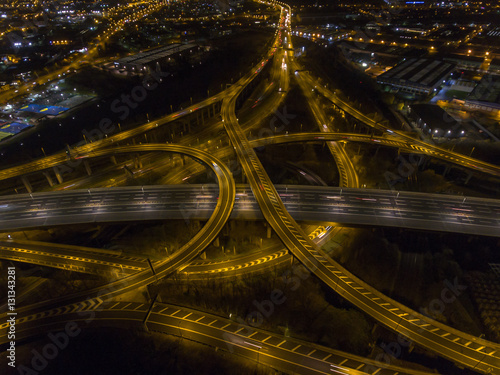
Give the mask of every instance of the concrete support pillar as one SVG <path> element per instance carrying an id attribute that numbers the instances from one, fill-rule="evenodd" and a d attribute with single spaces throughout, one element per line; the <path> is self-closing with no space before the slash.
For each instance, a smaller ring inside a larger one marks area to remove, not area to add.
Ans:
<path id="1" fill-rule="evenodd" d="M 220 246 L 219 237 L 216 237 L 216 238 L 213 243 L 215 247 L 219 247 Z"/>
<path id="2" fill-rule="evenodd" d="M 46 178 L 48 182 L 50 187 L 53 187 L 54 185 L 54 183 L 48 171 L 44 171 L 46 172 L 42 172 L 43 174 Z"/>
<path id="3" fill-rule="evenodd" d="M 89 162 L 87 161 L 89 160 L 84 160 L 83 163 L 86 171 L 89 177 L 90 175 L 91 177 L 92 173 Z"/>
<path id="4" fill-rule="evenodd" d="M 59 184 L 62 184 L 63 182 L 64 181 L 62 176 L 59 170 L 55 167 L 53 167 L 54 172 L 57 180 Z"/>
<path id="5" fill-rule="evenodd" d="M 267 238 L 269 239 L 271 238 L 272 230 L 271 226 L 269 225 L 267 225 Z"/>
<path id="6" fill-rule="evenodd" d="M 471 178 L 472 178 L 473 174 L 471 171 L 467 176 L 466 180 L 465 181 L 465 185 L 467 185 Z"/>
<path id="7" fill-rule="evenodd" d="M 140 156 L 140 154 L 135 154 L 133 157 L 134 164 L 134 168 L 142 168 L 142 162 Z"/>
<path id="8" fill-rule="evenodd" d="M 444 177 L 450 172 L 451 169 L 451 166 L 446 166 L 445 170 L 443 174 L 443 178 Z"/>
<path id="9" fill-rule="evenodd" d="M 33 192 L 32 187 L 27 177 L 26 176 L 22 176 L 21 179 L 25 187 L 29 194 Z"/>
<path id="10" fill-rule="evenodd" d="M 201 228 L 201 225 L 199 220 L 192 220 L 193 223 L 193 227 L 199 229 Z"/>
<path id="11" fill-rule="evenodd" d="M 206 253 L 204 250 L 200 255 L 201 259 L 206 260 Z"/>
<path id="12" fill-rule="evenodd" d="M 129 177 L 134 178 L 134 176 L 131 170 L 125 165 L 123 168 L 124 171 Z"/>

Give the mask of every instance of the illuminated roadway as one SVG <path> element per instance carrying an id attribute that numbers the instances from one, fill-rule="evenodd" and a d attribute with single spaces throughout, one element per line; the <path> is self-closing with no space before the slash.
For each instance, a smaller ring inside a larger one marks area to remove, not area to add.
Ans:
<path id="1" fill-rule="evenodd" d="M 225 91 L 218 94 L 178 112 L 165 116 L 158 120 L 146 123 L 136 128 L 120 132 L 111 136 L 105 136 L 105 133 L 97 129 L 95 131 L 99 139 L 87 144 L 80 143 L 77 147 L 71 149 L 71 154 L 88 154 L 102 148 L 113 146 L 118 142 L 122 141 L 141 134 L 147 131 L 169 123 L 181 117 L 192 113 L 201 108 L 203 108 L 220 100 L 225 95 Z M 0 170 L 0 180 L 11 178 L 46 169 L 63 164 L 68 162 L 68 157 L 64 151 L 56 154 L 17 166 L 11 167 L 6 169 Z M 67 164 L 71 166 L 72 162 Z"/>
<path id="2" fill-rule="evenodd" d="M 375 136 L 352 133 L 345 133 L 323 132 L 321 133 L 293 133 L 281 135 L 276 135 L 271 137 L 258 139 L 250 141 L 250 143 L 254 148 L 272 144 L 277 144 L 297 142 L 323 142 L 328 141 L 351 142 L 356 142 L 367 143 L 375 145 L 381 145 L 389 147 L 396 147 L 409 152 L 420 153 L 424 153 L 424 151 L 417 148 L 413 148 L 409 143 L 393 137 L 381 136 Z"/>
<path id="3" fill-rule="evenodd" d="M 149 267 L 146 257 L 123 255 L 119 252 L 104 252 L 99 249 L 72 246 L 34 241 L 0 241 L 0 247 L 1 253 L 0 258 L 43 266 L 99 275 L 119 276 L 131 274 Z M 225 260 L 198 260 L 193 262 L 179 273 L 189 276 L 189 280 L 198 277 L 203 278 L 214 275 L 228 277 L 255 271 L 261 271 L 272 263 L 290 262 L 287 250 L 279 243 L 266 246 L 256 253 L 252 253 Z M 152 258 L 153 266 L 156 261 Z"/>
<path id="4" fill-rule="evenodd" d="M 399 192 L 387 190 L 340 188 L 320 186 L 291 186 L 277 185 L 276 189 L 287 210 L 295 220 L 306 221 L 333 222 L 345 224 L 399 227 L 422 230 L 464 233 L 500 237 L 500 200 L 409 192 Z M 88 189 L 59 192 L 39 193 L 0 197 L 0 231 L 23 230 L 60 225 L 173 219 L 190 220 L 207 220 L 219 202 L 217 185 L 205 184 L 201 185 L 177 185 Z M 230 219 L 259 220 L 264 218 L 250 188 L 239 184 L 235 193 L 235 204 Z"/>
<path id="5" fill-rule="evenodd" d="M 201 311 L 169 304 L 155 303 L 146 322 L 147 330 L 177 336 L 229 351 L 263 364 L 289 372 L 312 375 L 337 373 L 358 375 L 365 374 L 390 375 L 430 375 L 430 373 L 401 367 L 383 362 L 378 362 L 354 355 L 260 329 L 242 325 L 230 319 Z M 16 330 L 16 339 L 20 341 L 35 334 L 44 334 L 58 330 L 69 321 L 81 328 L 98 328 L 102 326 L 115 326 L 128 329 L 132 326 L 142 331 L 150 303 L 126 301 L 103 301 L 98 298 L 91 298 L 86 301 L 45 311 L 37 316 L 24 316 L 17 319 Z M 6 323 L 1 323 L 0 342 L 6 342 Z"/>
<path id="6" fill-rule="evenodd" d="M 337 142 L 327 142 L 328 146 L 336 162 L 340 175 L 339 186 L 344 187 L 350 187 L 355 188 L 359 187 L 359 179 L 355 170 L 354 166 L 343 147 Z M 331 125 L 317 100 L 313 99 L 311 85 L 309 85 L 309 81 L 303 79 L 302 76 L 297 74 L 296 78 L 306 98 L 314 118 L 319 128 L 320 132 L 331 132 Z M 292 64 L 292 70 L 295 70 L 295 64 Z"/>

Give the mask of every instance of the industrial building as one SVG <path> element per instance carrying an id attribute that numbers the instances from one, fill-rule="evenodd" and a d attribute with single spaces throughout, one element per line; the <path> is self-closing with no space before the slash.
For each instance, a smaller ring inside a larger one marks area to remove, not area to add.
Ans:
<path id="1" fill-rule="evenodd" d="M 489 113 L 496 115 L 500 113 L 500 77 L 496 75 L 485 75 L 466 99 L 464 106 L 466 110 L 476 110 Z"/>
<path id="2" fill-rule="evenodd" d="M 455 68 L 454 64 L 438 60 L 434 60 L 423 58 L 412 58 L 406 60 L 376 78 L 379 84 L 391 86 L 394 91 L 401 91 L 417 95 L 429 95 L 439 87 L 449 76 Z"/>
<path id="3" fill-rule="evenodd" d="M 114 62 L 114 66 L 119 69 L 123 69 L 127 71 L 137 73 L 146 72 L 149 68 L 164 67 L 168 65 L 172 58 L 176 57 L 186 51 L 191 54 L 200 50 L 197 44 L 182 44 L 176 43 L 143 52 L 137 54 L 124 57 Z"/>

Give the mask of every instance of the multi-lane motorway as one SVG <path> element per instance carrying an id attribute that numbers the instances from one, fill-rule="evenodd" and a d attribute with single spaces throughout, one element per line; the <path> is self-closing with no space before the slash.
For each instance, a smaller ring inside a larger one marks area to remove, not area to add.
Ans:
<path id="1" fill-rule="evenodd" d="M 440 231 L 491 236 L 500 236 L 500 201 L 492 199 L 382 190 L 325 187 L 321 186 L 289 186 L 277 185 L 276 189 L 286 209 L 295 220 L 306 221 L 331 222 L 355 225 L 375 225 L 434 231 Z M 89 189 L 60 192 L 38 193 L 0 197 L 0 227 L 1 231 L 46 227 L 59 225 L 175 219 L 188 220 L 208 220 L 219 201 L 217 185 L 200 185 L 176 185 Z M 264 219 L 250 187 L 246 185 L 238 185 L 235 194 L 235 206 L 229 218 L 247 220 Z"/>

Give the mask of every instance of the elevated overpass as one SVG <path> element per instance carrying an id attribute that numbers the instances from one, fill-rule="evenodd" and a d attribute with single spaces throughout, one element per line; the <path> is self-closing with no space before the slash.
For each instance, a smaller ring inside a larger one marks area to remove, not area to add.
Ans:
<path id="1" fill-rule="evenodd" d="M 500 201 L 491 199 L 384 190 L 326 187 L 322 186 L 298 186 L 276 185 L 277 192 L 287 210 L 295 220 L 302 221 L 328 222 L 352 225 L 385 226 L 421 230 L 449 232 L 500 237 Z M 28 194 L 0 197 L 0 231 L 8 231 L 48 227 L 59 225 L 105 223 L 174 219 L 187 220 L 208 220 L 220 199 L 217 184 L 199 185 L 176 185 L 106 188 Z M 229 219 L 260 220 L 264 218 L 250 187 L 246 185 L 236 185 L 234 208 Z"/>

